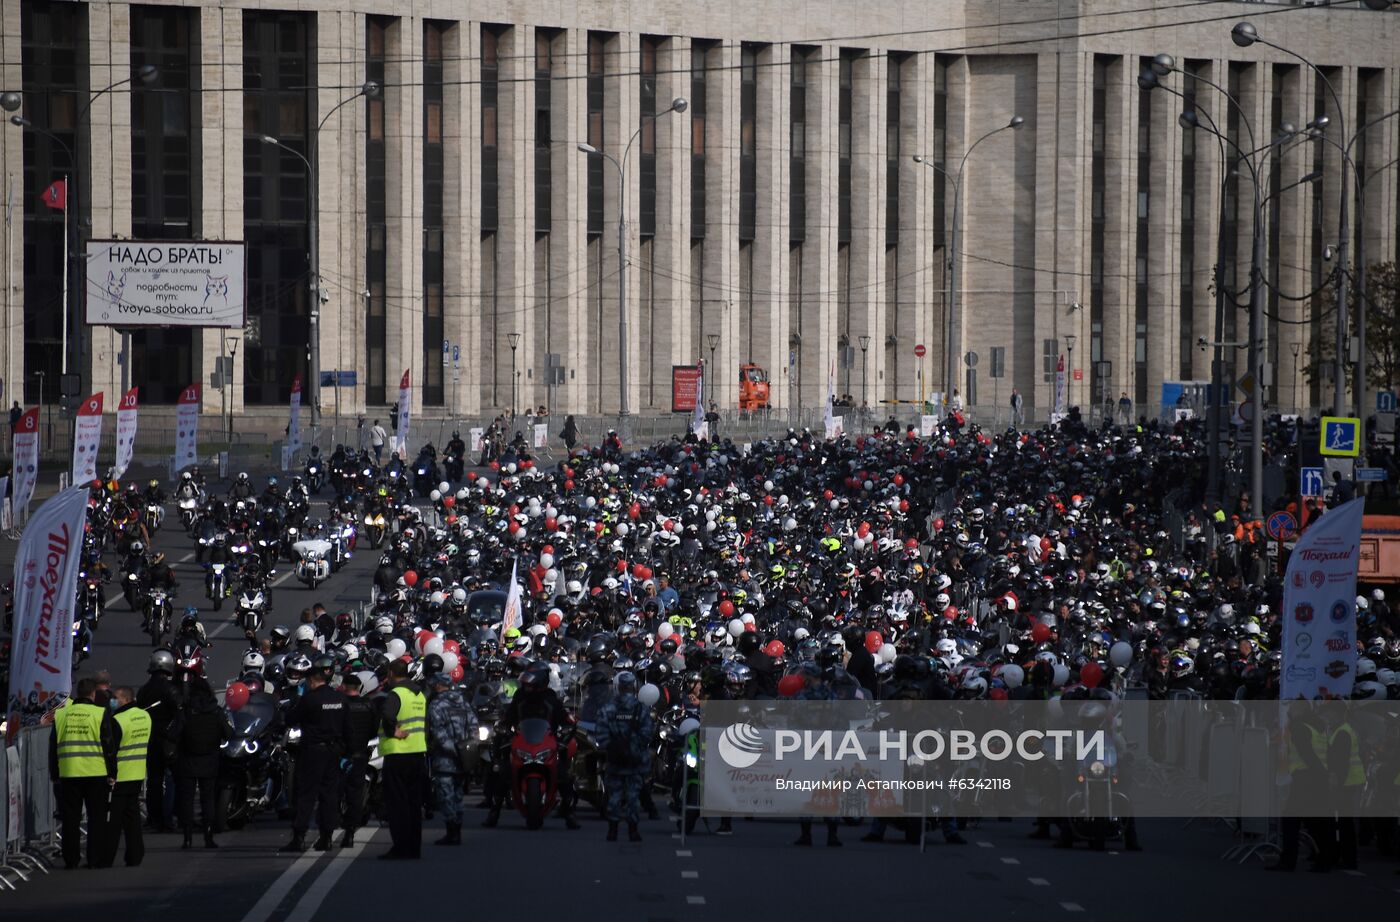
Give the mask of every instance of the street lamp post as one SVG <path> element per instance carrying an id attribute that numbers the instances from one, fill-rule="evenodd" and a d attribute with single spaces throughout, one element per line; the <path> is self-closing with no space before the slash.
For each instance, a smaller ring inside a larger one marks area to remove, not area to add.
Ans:
<path id="1" fill-rule="evenodd" d="M 952 393 L 956 354 L 960 335 L 958 312 L 958 242 L 959 238 L 963 180 L 966 163 L 973 152 L 983 141 L 1003 131 L 1019 129 L 1024 123 L 1023 117 L 1014 114 L 1007 124 L 991 130 L 977 138 L 963 154 L 955 178 L 944 168 L 928 158 L 917 155 L 913 156 L 914 161 L 938 170 L 953 180 L 955 194 L 953 216 L 949 242 L 948 295 L 948 309 L 946 321 L 944 357 L 944 394 Z"/>
<path id="2" fill-rule="evenodd" d="M 158 77 L 158 67 L 148 64 L 138 68 L 128 76 L 112 83 L 90 96 L 73 120 L 74 146 L 70 147 L 49 130 L 36 125 L 23 116 L 14 116 L 9 120 L 16 126 L 43 135 L 63 148 L 68 157 L 71 172 L 65 175 L 67 227 L 64 240 L 66 285 L 63 321 L 64 340 L 61 372 L 66 375 L 70 365 L 82 374 L 82 358 L 81 307 L 86 284 L 84 255 L 82 251 L 81 204 L 81 171 L 75 155 L 83 122 L 98 99 L 116 88 L 138 81 L 149 87 Z M 18 111 L 22 102 L 21 94 L 9 92 L 0 95 L 0 107 L 7 111 Z M 71 324 L 74 328 L 73 336 L 67 334 Z"/>
<path id="3" fill-rule="evenodd" d="M 1298 359 L 1301 348 L 1301 342 L 1295 341 L 1290 343 L 1290 348 L 1293 360 L 1292 366 L 1291 387 L 1292 394 L 1294 401 L 1294 409 L 1296 413 L 1300 411 L 1298 403 L 1297 389 L 1298 377 Z"/>
<path id="4" fill-rule="evenodd" d="M 320 131 L 331 117 L 341 108 L 359 98 L 376 99 L 382 94 L 382 84 L 370 80 L 363 83 L 358 92 L 336 104 L 320 120 L 311 135 L 309 147 L 309 157 L 275 137 L 266 134 L 260 137 L 261 142 L 294 154 L 305 165 L 308 175 L 308 219 L 310 290 L 309 321 L 309 373 L 308 390 L 313 430 L 319 429 L 321 412 L 319 395 L 320 366 L 319 317 L 321 305 L 329 299 L 322 289 L 319 267 L 319 203 L 318 172 L 315 165 Z"/>
<path id="5" fill-rule="evenodd" d="M 508 333 L 508 340 L 512 355 L 512 378 L 511 401 L 511 417 L 513 422 L 515 417 L 517 408 L 517 379 L 516 362 L 518 346 L 521 338 L 521 334 L 517 332 Z"/>
<path id="6" fill-rule="evenodd" d="M 630 413 L 628 386 L 628 354 L 626 300 L 627 233 L 625 200 L 626 186 L 626 167 L 633 144 L 646 125 L 645 121 L 632 134 L 627 143 L 621 161 L 588 143 L 581 143 L 576 146 L 579 151 L 590 156 L 601 156 L 616 168 L 618 176 L 618 271 L 617 275 L 619 338 L 619 386 L 620 394 L 619 417 L 627 417 Z M 649 117 L 652 122 L 671 112 L 682 113 L 688 108 L 688 101 L 683 97 L 676 97 L 666 109 Z"/>
<path id="7" fill-rule="evenodd" d="M 868 411 L 869 407 L 868 400 L 868 380 L 867 376 L 868 366 L 868 350 L 871 340 L 870 335 L 859 335 L 858 340 L 862 354 L 862 412 Z"/>
<path id="8" fill-rule="evenodd" d="M 714 378 L 715 370 L 715 355 L 720 339 L 719 333 L 710 333 L 706 335 L 711 357 L 710 364 L 706 378 L 708 384 L 709 396 L 710 402 L 714 403 L 714 392 L 715 382 Z"/>

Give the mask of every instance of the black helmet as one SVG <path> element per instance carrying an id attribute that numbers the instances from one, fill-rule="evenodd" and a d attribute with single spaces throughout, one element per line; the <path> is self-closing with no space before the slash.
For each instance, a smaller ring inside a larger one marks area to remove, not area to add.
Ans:
<path id="1" fill-rule="evenodd" d="M 542 691 L 548 687 L 551 675 L 551 671 L 545 662 L 533 662 L 522 674 L 519 679 L 519 689 L 523 691 Z"/>
<path id="2" fill-rule="evenodd" d="M 424 656 L 422 662 L 422 674 L 425 679 L 443 672 L 445 665 L 443 658 L 439 654 L 433 653 L 429 653 Z"/>
<path id="3" fill-rule="evenodd" d="M 313 663 L 313 671 L 328 680 L 333 676 L 335 668 L 335 660 L 330 656 L 323 654 L 315 659 Z"/>

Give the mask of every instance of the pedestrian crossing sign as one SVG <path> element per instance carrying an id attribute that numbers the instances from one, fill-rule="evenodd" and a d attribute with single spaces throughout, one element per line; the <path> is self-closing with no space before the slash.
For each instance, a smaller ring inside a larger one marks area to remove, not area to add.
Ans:
<path id="1" fill-rule="evenodd" d="M 1353 417 L 1325 417 L 1321 421 L 1321 435 L 1319 451 L 1322 456 L 1343 457 L 1356 457 L 1360 454 L 1361 434 L 1361 419 Z"/>

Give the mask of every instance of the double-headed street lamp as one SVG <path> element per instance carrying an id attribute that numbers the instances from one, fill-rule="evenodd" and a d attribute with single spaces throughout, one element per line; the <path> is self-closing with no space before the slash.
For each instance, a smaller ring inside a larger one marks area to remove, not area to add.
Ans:
<path id="1" fill-rule="evenodd" d="M 619 338 L 619 385 L 620 393 L 619 416 L 626 417 L 630 414 L 628 384 L 628 346 L 626 304 L 627 235 L 626 224 L 626 167 L 633 144 L 648 122 L 652 122 L 671 112 L 682 113 L 688 108 L 688 101 L 683 97 L 676 97 L 666 109 L 647 118 L 632 134 L 627 143 L 621 160 L 587 143 L 581 143 L 576 146 L 578 151 L 590 156 L 601 156 L 616 168 L 618 176 L 618 271 L 617 275 Z"/>
<path id="2" fill-rule="evenodd" d="M 717 333 L 710 333 L 706 335 L 711 357 L 710 365 L 705 376 L 708 385 L 709 397 L 710 402 L 713 402 L 715 382 L 714 378 L 715 372 L 715 355 L 721 336 Z"/>
<path id="3" fill-rule="evenodd" d="M 515 419 L 517 408 L 517 385 L 518 375 L 516 368 L 517 351 L 521 338 L 521 334 L 517 332 L 508 333 L 508 341 L 511 351 L 512 359 L 511 419 Z"/>
<path id="4" fill-rule="evenodd" d="M 320 364 L 319 313 L 321 304 L 328 300 L 322 288 L 319 270 L 319 205 L 318 172 L 316 168 L 317 146 L 320 132 L 328 120 L 341 108 L 359 98 L 376 99 L 382 95 L 383 87 L 376 81 L 370 80 L 363 83 L 358 92 L 336 104 L 318 123 L 310 138 L 309 157 L 276 137 L 265 135 L 260 136 L 260 141 L 295 155 L 305 165 L 308 176 L 308 223 L 310 284 L 309 329 L 309 357 L 310 371 L 307 391 L 311 408 L 313 429 L 319 427 L 321 411 L 319 395 Z"/>
<path id="5" fill-rule="evenodd" d="M 871 336 L 862 334 L 857 338 L 862 352 L 862 412 L 867 411 L 869 407 L 868 400 L 868 381 L 867 377 L 868 363 L 868 349 L 871 342 Z"/>
<path id="6" fill-rule="evenodd" d="M 914 162 L 928 166 L 941 172 L 953 182 L 955 191 L 953 215 L 949 246 L 947 312 L 945 332 L 944 365 L 944 381 L 945 395 L 951 393 L 954 385 L 955 356 L 960 338 L 960 328 L 958 314 L 958 250 L 964 170 L 969 157 L 982 142 L 1003 131 L 1019 129 L 1024 123 L 1024 118 L 1014 114 L 1007 124 L 991 130 L 978 137 L 964 152 L 955 176 L 932 159 L 918 155 L 913 156 Z"/>
<path id="7" fill-rule="evenodd" d="M 75 150 L 80 139 L 82 126 L 93 105 L 99 98 L 117 88 L 132 83 L 148 86 L 154 84 L 159 75 L 158 67 L 147 64 L 136 68 L 129 76 L 108 85 L 89 97 L 73 121 L 74 145 L 70 146 L 50 130 L 40 126 L 23 116 L 15 115 L 9 120 L 16 126 L 42 135 L 63 149 L 68 158 L 70 173 L 65 173 L 66 216 L 65 253 L 65 290 L 64 294 L 62 374 L 66 375 L 70 365 L 82 374 L 82 360 L 81 307 L 86 286 L 85 259 L 83 254 L 80 204 L 81 172 Z M 22 106 L 22 93 L 6 92 L 0 95 L 0 108 L 10 112 L 16 112 Z M 75 329 L 74 335 L 68 336 L 70 323 Z"/>

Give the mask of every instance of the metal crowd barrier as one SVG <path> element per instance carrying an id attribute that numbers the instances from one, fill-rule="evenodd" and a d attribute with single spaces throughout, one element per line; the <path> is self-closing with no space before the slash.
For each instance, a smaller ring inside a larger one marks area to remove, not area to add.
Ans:
<path id="1" fill-rule="evenodd" d="M 22 730 L 17 736 L 15 744 L 5 748 L 4 758 L 0 760 L 0 789 L 4 794 L 4 807 L 0 811 L 0 828 L 3 832 L 3 848 L 0 852 L 0 886 L 14 889 L 15 880 L 27 880 L 35 873 L 48 873 L 48 865 L 56 855 L 58 830 L 55 817 L 56 805 L 49 768 L 48 753 L 52 727 L 42 726 Z"/>

